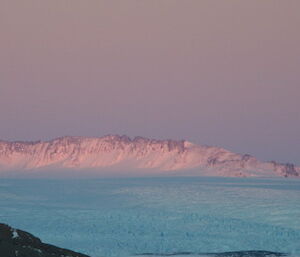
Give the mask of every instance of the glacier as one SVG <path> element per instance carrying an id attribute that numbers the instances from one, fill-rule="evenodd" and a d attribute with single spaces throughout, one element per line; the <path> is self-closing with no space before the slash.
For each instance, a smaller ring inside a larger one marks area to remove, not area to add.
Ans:
<path id="1" fill-rule="evenodd" d="M 142 256 L 146 253 L 163 256 L 174 253 L 196 253 L 215 253 L 237 251 L 268 251 L 285 253 L 291 256 L 300 257 L 300 180 L 288 178 L 235 178 L 213 177 L 148 177 L 145 178 L 43 179 L 0 179 L 0 221 L 17 228 L 31 232 L 48 243 L 80 252 L 96 257 L 117 257 Z"/>
<path id="2" fill-rule="evenodd" d="M 247 154 L 237 154 L 222 148 L 195 144 L 184 140 L 179 141 L 171 140 L 158 140 L 139 137 L 132 139 L 126 136 L 110 135 L 98 138 L 76 137 L 62 137 L 48 141 L 26 142 L 14 142 L 0 141 L 0 177 L 27 176 L 58 176 L 62 175 L 71 176 L 83 174 L 83 175 L 118 176 L 124 175 L 137 176 L 153 175 L 206 176 L 245 177 L 270 177 L 274 176 L 299 177 L 300 169 L 292 164 L 281 164 L 274 161 L 270 162 L 263 162 Z"/>

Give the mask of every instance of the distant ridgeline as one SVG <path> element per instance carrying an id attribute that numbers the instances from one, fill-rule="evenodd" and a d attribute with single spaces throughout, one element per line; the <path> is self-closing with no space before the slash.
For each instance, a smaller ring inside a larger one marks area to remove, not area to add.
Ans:
<path id="1" fill-rule="evenodd" d="M 126 175 L 135 171 L 134 175 L 175 175 L 214 176 L 245 177 L 251 176 L 270 177 L 275 176 L 298 177 L 300 173 L 300 167 L 296 167 L 292 164 L 282 164 L 275 162 L 262 162 L 249 155 L 243 155 L 234 153 L 222 148 L 216 147 L 197 145 L 187 141 L 161 140 L 157 140 L 138 137 L 131 139 L 127 136 L 109 135 L 98 138 L 76 137 L 65 137 L 59 138 L 49 141 L 25 142 L 14 142 L 0 141 L 0 175 L 4 174 L 8 175 L 14 172 L 24 172 L 28 173 L 33 172 L 37 174 L 49 171 L 53 174 L 58 174 L 63 170 L 68 170 L 71 175 L 72 171 L 89 170 L 96 174 L 102 175 L 106 173 L 113 174 L 117 171 L 121 174 Z"/>

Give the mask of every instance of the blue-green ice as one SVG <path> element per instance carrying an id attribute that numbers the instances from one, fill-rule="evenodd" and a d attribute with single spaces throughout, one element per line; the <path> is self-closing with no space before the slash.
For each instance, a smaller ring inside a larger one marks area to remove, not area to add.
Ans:
<path id="1" fill-rule="evenodd" d="M 208 252 L 218 252 L 242 250 L 264 250 L 288 253 L 295 256 L 300 256 L 300 179 L 293 179 L 207 178 L 203 177 L 175 178 L 126 178 L 62 180 L 36 179 L 0 179 L 0 222 L 25 230 L 39 237 L 45 242 L 91 255 L 95 257 L 104 256 L 130 256 L 145 253 Z"/>

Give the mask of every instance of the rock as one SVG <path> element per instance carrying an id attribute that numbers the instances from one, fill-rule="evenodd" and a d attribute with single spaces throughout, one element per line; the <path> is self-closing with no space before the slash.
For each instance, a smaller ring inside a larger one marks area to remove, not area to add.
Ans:
<path id="1" fill-rule="evenodd" d="M 0 176 L 8 177 L 23 176 L 45 176 L 56 177 L 68 175 L 79 174 L 86 177 L 89 172 L 92 176 L 123 175 L 164 175 L 171 174 L 209 176 L 242 177 L 271 177 L 275 176 L 294 177 L 300 177 L 300 168 L 290 164 L 282 164 L 275 162 L 261 162 L 253 156 L 237 154 L 222 148 L 199 145 L 186 141 L 149 139 L 141 137 L 137 137 L 132 140 L 128 136 L 110 135 L 98 138 L 78 137 L 62 137 L 48 141 L 26 142 L 14 141 L 16 142 L 0 141 Z"/>
<path id="2" fill-rule="evenodd" d="M 5 224 L 0 223 L 0 256 L 3 257 L 89 257 L 89 256 L 75 252 L 70 250 L 64 249 L 48 244 L 43 243 L 40 239 L 27 232 L 17 229 L 12 228 Z"/>
<path id="3" fill-rule="evenodd" d="M 281 257 L 288 256 L 288 255 L 284 253 L 267 251 L 257 250 L 252 250 L 250 251 L 236 251 L 230 252 L 210 253 L 205 253 L 185 252 L 179 252 L 162 254 L 150 253 L 146 253 L 138 254 L 135 256 L 151 257 L 155 256 L 156 257 L 169 257 L 184 256 L 188 256 L 211 257 Z"/>

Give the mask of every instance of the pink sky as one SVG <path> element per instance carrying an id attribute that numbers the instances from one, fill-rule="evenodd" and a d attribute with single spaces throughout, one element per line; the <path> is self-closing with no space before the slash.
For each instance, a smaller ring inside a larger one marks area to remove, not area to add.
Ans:
<path id="1" fill-rule="evenodd" d="M 300 0 L 264 1 L 164 0 L 79 1 L 75 0 L 17 1 L 1 0 L 0 8 L 0 138 L 6 140 L 26 140 L 47 139 L 64 135 L 98 136 L 113 133 L 160 138 L 188 139 L 197 143 L 221 146 L 236 152 L 252 154 L 263 160 L 276 160 L 300 164 Z"/>

